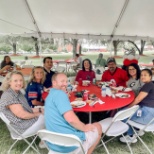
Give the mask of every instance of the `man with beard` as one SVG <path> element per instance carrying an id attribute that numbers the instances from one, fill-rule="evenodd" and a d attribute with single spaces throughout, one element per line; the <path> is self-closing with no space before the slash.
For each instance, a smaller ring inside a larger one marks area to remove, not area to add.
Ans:
<path id="1" fill-rule="evenodd" d="M 112 86 L 122 86 L 126 87 L 126 81 L 128 80 L 128 76 L 126 71 L 122 69 L 117 67 L 116 62 L 114 58 L 110 57 L 111 58 L 108 58 L 107 62 L 108 70 L 107 70 L 103 73 L 101 81 L 110 82 L 114 85 Z"/>
<path id="2" fill-rule="evenodd" d="M 68 96 L 66 93 L 67 82 L 67 78 L 65 74 L 61 73 L 57 73 L 53 75 L 52 80 L 52 87 L 46 99 L 45 104 L 45 121 L 46 129 L 50 131 L 66 134 L 73 134 L 77 136 L 83 143 L 83 147 L 85 151 L 85 153 L 90 154 L 91 154 L 97 145 L 100 141 L 102 130 L 101 126 L 99 123 L 87 124 L 82 123 L 78 118 L 72 109 Z M 68 153 L 72 151 L 76 150 L 76 153 L 80 153 L 80 149 L 76 149 L 76 147 L 67 147 L 55 145 L 48 143 L 47 143 L 49 148 L 60 153 Z"/>

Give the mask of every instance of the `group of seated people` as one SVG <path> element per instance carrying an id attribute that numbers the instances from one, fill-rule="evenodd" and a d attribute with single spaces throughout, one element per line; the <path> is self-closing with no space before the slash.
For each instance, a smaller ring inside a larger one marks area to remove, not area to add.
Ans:
<path id="1" fill-rule="evenodd" d="M 70 103 L 69 97 L 66 92 L 67 86 L 67 76 L 63 73 L 55 73 L 51 71 L 52 65 L 52 57 L 45 57 L 43 61 L 44 67 L 35 67 L 32 71 L 30 80 L 26 88 L 26 92 L 25 97 L 20 91 L 24 86 L 24 79 L 22 74 L 17 71 L 13 71 L 7 74 L 2 84 L 2 88 L 4 92 L 1 97 L 0 104 L 0 112 L 3 112 L 6 117 L 11 121 L 13 127 L 21 133 L 21 134 L 26 135 L 30 132 L 36 132 L 44 127 L 48 130 L 60 133 L 69 134 L 73 134 L 79 137 L 83 143 L 83 147 L 85 151 L 89 154 L 91 154 L 97 145 L 100 141 L 102 133 L 103 126 L 98 122 L 90 124 L 86 124 L 82 122 L 74 112 Z M 147 124 L 154 116 L 154 85 L 152 82 L 152 71 L 149 69 L 143 69 L 141 72 L 137 64 L 131 64 L 127 67 L 127 71 L 117 67 L 115 59 L 111 57 L 107 60 L 106 64 L 109 68 L 102 75 L 101 81 L 113 81 L 115 86 L 127 86 L 131 88 L 135 93 L 136 97 L 132 103 L 127 108 L 137 104 L 140 106 L 138 112 L 137 110 L 131 119 L 132 120 L 142 124 Z M 88 59 L 84 59 L 82 62 L 82 70 L 79 70 L 74 81 L 79 82 L 80 79 L 85 80 L 89 80 L 92 82 L 95 78 L 95 73 L 92 69 L 92 62 Z M 65 147 L 53 145 L 48 143 L 49 148 L 55 151 L 63 153 L 67 153 L 74 150 L 80 151 L 81 150 L 74 147 Z M 134 140 L 133 132 L 130 128 L 126 137 L 127 137 L 128 142 L 133 143 L 137 141 L 137 139 Z M 51 86 L 48 96 L 45 101 L 45 103 L 42 99 L 41 95 L 44 90 L 48 90 Z M 35 106 L 42 106 L 45 104 L 45 108 L 35 108 Z M 126 142 L 123 138 L 119 138 L 121 142 Z M 139 111 L 142 113 L 139 117 L 138 114 Z"/>

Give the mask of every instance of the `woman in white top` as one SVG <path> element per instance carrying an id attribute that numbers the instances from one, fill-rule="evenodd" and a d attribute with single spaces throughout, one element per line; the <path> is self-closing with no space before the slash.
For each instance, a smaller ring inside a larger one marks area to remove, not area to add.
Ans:
<path id="1" fill-rule="evenodd" d="M 139 92 L 139 91 L 143 85 L 144 83 L 140 80 L 140 76 L 141 72 L 139 67 L 138 64 L 134 63 L 130 64 L 127 68 L 127 71 L 129 79 L 126 84 L 128 86 L 126 87 L 130 87 L 134 92 L 136 96 Z"/>

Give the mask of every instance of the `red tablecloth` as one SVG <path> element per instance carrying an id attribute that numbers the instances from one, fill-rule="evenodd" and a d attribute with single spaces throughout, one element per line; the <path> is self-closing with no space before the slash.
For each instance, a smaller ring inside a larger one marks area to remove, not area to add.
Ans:
<path id="1" fill-rule="evenodd" d="M 130 94 L 130 97 L 128 98 L 115 98 L 115 99 L 111 97 L 105 96 L 107 97 L 102 97 L 101 94 L 101 89 L 98 87 L 94 85 L 91 85 L 87 87 L 82 86 L 78 86 L 77 89 L 79 91 L 84 90 L 88 90 L 90 95 L 91 94 L 94 93 L 95 95 L 103 101 L 106 103 L 102 104 L 97 103 L 93 106 L 92 107 L 87 104 L 86 105 L 86 106 L 79 108 L 74 108 L 74 111 L 85 112 L 93 112 L 104 111 L 116 109 L 123 107 L 129 104 L 134 100 L 135 96 L 133 92 L 132 91 L 130 92 L 126 92 Z M 71 94 L 70 100 L 71 102 L 75 100 L 75 94 L 73 91 Z M 49 93 L 45 92 L 42 94 L 42 98 L 45 99 Z"/>
<path id="2" fill-rule="evenodd" d="M 29 76 L 31 74 L 32 70 L 32 68 L 24 68 L 18 71 L 23 72 L 21 73 L 25 76 Z"/>
<path id="3" fill-rule="evenodd" d="M 32 70 L 32 68 L 23 68 L 21 69 L 17 69 L 17 71 L 19 71 L 25 76 L 29 76 L 31 74 Z M 5 76 L 7 76 L 5 75 L 9 72 L 5 72 L 0 75 Z M 12 71 L 13 71 L 13 70 L 12 69 Z"/>

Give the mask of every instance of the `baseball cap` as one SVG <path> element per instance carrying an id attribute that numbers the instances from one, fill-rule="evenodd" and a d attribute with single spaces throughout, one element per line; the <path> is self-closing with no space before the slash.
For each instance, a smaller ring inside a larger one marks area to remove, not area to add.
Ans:
<path id="1" fill-rule="evenodd" d="M 115 58 L 111 57 L 110 56 L 107 60 L 107 64 L 111 62 L 117 63 L 116 62 Z"/>

